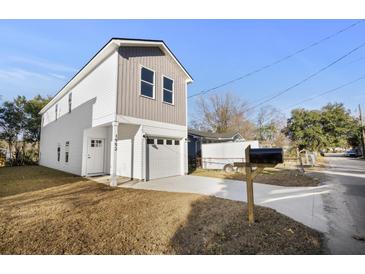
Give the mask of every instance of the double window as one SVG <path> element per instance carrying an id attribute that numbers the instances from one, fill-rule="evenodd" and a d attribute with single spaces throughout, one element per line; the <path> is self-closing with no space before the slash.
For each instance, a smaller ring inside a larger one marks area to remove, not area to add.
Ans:
<path id="1" fill-rule="evenodd" d="M 141 67 L 140 89 L 140 93 L 142 96 L 154 99 L 155 97 L 155 73 L 153 70 L 145 68 L 146 67 Z M 162 80 L 162 99 L 164 103 L 173 104 L 174 104 L 174 81 L 171 79 L 163 75 Z"/>
<path id="2" fill-rule="evenodd" d="M 163 79 L 163 102 L 171 104 L 173 104 L 174 97 L 173 90 L 173 80 L 168 78 L 164 76 Z"/>
<path id="3" fill-rule="evenodd" d="M 155 87 L 155 76 L 154 71 L 151 70 L 144 67 L 142 67 L 141 70 L 141 91 L 140 89 L 141 95 L 151 98 L 153 98 L 155 97 L 154 93 Z"/>

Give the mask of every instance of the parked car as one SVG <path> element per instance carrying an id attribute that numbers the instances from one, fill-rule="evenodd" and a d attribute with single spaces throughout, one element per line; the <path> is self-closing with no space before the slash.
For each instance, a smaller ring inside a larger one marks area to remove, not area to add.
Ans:
<path id="1" fill-rule="evenodd" d="M 361 156 L 361 155 L 358 150 L 354 149 L 350 149 L 352 150 L 347 150 L 345 153 L 345 157 L 351 157 L 353 158 Z"/>

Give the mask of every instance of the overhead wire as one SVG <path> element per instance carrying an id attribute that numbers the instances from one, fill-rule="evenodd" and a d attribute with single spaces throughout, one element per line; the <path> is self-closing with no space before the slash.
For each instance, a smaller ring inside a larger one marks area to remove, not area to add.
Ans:
<path id="1" fill-rule="evenodd" d="M 273 62 L 260 67 L 241 76 L 225 82 L 223 83 L 208 89 L 204 90 L 201 91 L 195 94 L 188 96 L 188 99 L 193 98 L 197 96 L 202 95 L 220 88 L 226 86 L 243 79 L 251 76 L 283 62 L 295 56 L 324 42 L 331 39 L 344 32 L 358 25 L 364 21 L 365 19 L 361 19 L 340 30 L 317 41 L 312 43 L 309 45 L 298 50 L 291 54 L 285 56 Z"/>

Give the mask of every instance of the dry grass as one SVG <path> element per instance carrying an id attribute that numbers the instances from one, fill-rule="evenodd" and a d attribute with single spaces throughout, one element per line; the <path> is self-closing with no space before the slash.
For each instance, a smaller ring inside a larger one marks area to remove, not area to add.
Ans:
<path id="1" fill-rule="evenodd" d="M 0 198 L 0 254 L 316 254 L 321 253 L 321 234 L 278 213 L 271 209 L 256 206 L 256 223 L 250 227 L 245 220 L 246 207 L 244 203 L 193 194 L 174 193 L 118 188 L 114 188 L 88 181 L 81 181 L 41 190 Z"/>
<path id="2" fill-rule="evenodd" d="M 266 184 L 282 186 L 317 186 L 320 181 L 315 178 L 302 173 L 298 169 L 281 166 L 273 168 L 267 168 L 254 179 L 254 183 L 259 183 Z M 245 180 L 245 174 L 244 170 L 240 172 L 227 173 L 222 170 L 218 170 L 196 169 L 192 174 L 192 175 L 212 177 L 226 179 L 241 180 Z"/>
<path id="3" fill-rule="evenodd" d="M 70 174 L 53 169 L 48 168 L 39 166 L 21 166 L 17 167 L 0 167 L 0 197 L 8 196 L 26 192 L 38 190 L 50 187 L 59 186 L 65 184 L 72 183 L 83 180 L 81 177 Z"/>

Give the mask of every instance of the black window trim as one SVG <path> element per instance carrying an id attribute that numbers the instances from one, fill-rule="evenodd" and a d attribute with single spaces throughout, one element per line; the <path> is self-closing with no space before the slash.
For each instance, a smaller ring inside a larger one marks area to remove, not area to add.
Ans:
<path id="1" fill-rule="evenodd" d="M 139 90 L 140 96 L 146 98 L 155 100 L 156 96 L 156 91 L 155 93 L 156 85 L 156 74 L 155 70 L 154 70 L 143 65 L 140 65 L 140 77 L 139 86 L 140 86 Z M 142 94 L 142 87 L 141 83 L 143 82 L 146 83 L 150 85 L 152 85 L 153 89 L 153 95 L 152 97 Z M 142 79 L 142 70 L 143 68 L 148 70 L 152 72 L 153 72 L 153 83 L 151 83 Z"/>
<path id="2" fill-rule="evenodd" d="M 174 94 L 175 94 L 174 90 L 174 86 L 175 82 L 174 79 L 171 78 L 165 75 L 162 75 L 162 102 L 166 104 L 174 106 L 175 104 L 175 98 Z M 164 100 L 164 90 L 165 90 L 172 93 L 172 101 L 171 103 Z M 172 81 L 172 90 L 170 90 L 164 87 L 164 78 L 166 78 Z"/>

